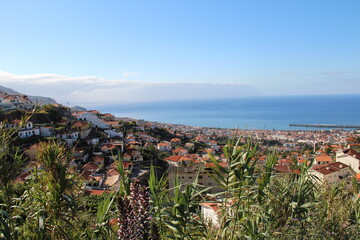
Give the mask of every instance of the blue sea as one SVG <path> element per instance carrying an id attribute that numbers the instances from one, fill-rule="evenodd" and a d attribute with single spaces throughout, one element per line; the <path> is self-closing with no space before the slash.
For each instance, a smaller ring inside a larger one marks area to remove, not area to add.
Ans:
<path id="1" fill-rule="evenodd" d="M 350 125 L 360 125 L 360 95 L 333 95 L 329 96 L 293 96 L 271 97 L 261 97 L 230 99 L 205 100 L 156 102 L 127 104 L 119 104 L 96 106 L 90 106 L 104 113 L 108 112 L 120 117 L 129 117 L 165 123 L 181 124 L 194 126 L 227 128 L 284 130 L 295 129 L 310 129 L 312 128 L 294 127 L 289 127 L 289 124 L 327 124 Z"/>

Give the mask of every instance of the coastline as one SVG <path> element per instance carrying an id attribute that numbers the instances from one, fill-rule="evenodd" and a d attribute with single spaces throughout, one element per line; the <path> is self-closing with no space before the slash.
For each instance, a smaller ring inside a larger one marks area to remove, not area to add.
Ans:
<path id="1" fill-rule="evenodd" d="M 360 107 L 353 103 L 360 102 L 360 95 L 341 95 L 329 96 L 297 96 L 249 98 L 205 100 L 157 102 L 124 104 L 92 105 L 87 107 L 92 109 L 96 109 L 102 112 L 108 112 L 113 114 L 118 117 L 127 117 L 155 122 L 177 124 L 199 127 L 205 127 L 231 129 L 287 130 L 303 130 L 332 129 L 326 128 L 291 126 L 288 124 L 299 123 L 306 125 L 312 125 L 316 124 L 325 125 L 331 124 L 336 125 L 359 125 L 360 113 Z"/>

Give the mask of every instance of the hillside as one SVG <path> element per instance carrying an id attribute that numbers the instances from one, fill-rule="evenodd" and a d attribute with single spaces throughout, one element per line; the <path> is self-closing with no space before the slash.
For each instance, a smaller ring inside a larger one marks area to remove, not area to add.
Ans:
<path id="1" fill-rule="evenodd" d="M 52 104 L 56 104 L 57 102 L 53 99 L 49 97 L 39 96 L 32 96 L 28 95 L 28 98 L 34 103 L 39 105 Z M 0 91 L 5 92 L 12 95 L 20 94 L 24 94 L 22 93 L 20 93 L 10 88 L 5 87 L 0 85 Z M 25 95 L 27 95 L 26 93 Z"/>

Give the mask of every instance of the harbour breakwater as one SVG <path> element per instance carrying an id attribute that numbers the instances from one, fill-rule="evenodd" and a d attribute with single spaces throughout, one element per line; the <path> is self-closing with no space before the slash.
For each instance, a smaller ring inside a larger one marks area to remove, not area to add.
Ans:
<path id="1" fill-rule="evenodd" d="M 296 126 L 297 127 L 304 127 L 321 128 L 351 128 L 360 129 L 360 125 L 345 125 L 329 124 L 289 124 L 290 127 Z"/>

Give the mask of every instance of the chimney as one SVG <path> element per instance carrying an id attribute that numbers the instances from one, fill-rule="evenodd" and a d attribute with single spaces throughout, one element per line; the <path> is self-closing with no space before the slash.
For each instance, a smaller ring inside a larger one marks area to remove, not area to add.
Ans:
<path id="1" fill-rule="evenodd" d="M 330 170 L 330 167 L 326 167 L 326 170 Z"/>

